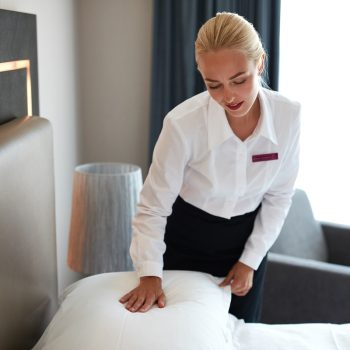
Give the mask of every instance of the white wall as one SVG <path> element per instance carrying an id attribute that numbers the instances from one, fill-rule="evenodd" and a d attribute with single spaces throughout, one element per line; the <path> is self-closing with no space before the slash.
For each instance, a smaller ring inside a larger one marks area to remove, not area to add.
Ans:
<path id="1" fill-rule="evenodd" d="M 55 179 L 56 195 L 56 220 L 57 242 L 58 275 L 59 291 L 76 279 L 76 274 L 69 270 L 66 263 L 67 244 L 70 214 L 72 175 L 74 167 L 80 160 L 79 148 L 77 88 L 75 22 L 75 5 L 73 0 L 0 0 L 0 8 L 4 9 L 37 14 L 38 63 L 40 115 L 50 120 L 53 126 L 54 138 Z"/>
<path id="2" fill-rule="evenodd" d="M 78 0 L 80 69 L 81 101 L 83 121 L 83 162 L 110 161 L 133 163 L 141 166 L 144 177 L 147 170 L 148 144 L 151 59 L 152 19 L 153 0 Z"/>

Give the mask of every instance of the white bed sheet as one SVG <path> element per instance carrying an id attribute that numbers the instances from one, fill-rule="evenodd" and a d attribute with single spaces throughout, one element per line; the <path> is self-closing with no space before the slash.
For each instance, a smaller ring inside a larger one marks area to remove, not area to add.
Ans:
<path id="1" fill-rule="evenodd" d="M 314 324 L 282 325 L 247 324 L 227 313 L 230 300 L 230 288 L 221 288 L 216 285 L 221 281 L 207 274 L 182 271 L 165 271 L 163 285 L 167 300 L 167 306 L 163 309 L 154 306 L 148 313 L 130 313 L 118 302 L 119 298 L 137 284 L 138 280 L 134 272 L 125 272 L 96 275 L 77 282 L 67 289 L 58 312 L 33 350 L 95 350 L 99 349 L 128 350 L 283 350 L 350 350 L 350 325 Z"/>
<path id="2" fill-rule="evenodd" d="M 331 324 L 302 324 L 280 325 L 254 324 L 242 324 L 239 328 L 233 316 L 231 320 L 236 326 L 233 334 L 234 342 L 239 350 L 350 350 L 350 324 L 339 325 Z"/>

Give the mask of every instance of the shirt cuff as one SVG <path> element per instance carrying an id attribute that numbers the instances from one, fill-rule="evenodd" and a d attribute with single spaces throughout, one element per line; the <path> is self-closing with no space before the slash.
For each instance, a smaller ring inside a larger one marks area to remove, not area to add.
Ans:
<path id="1" fill-rule="evenodd" d="M 140 265 L 137 269 L 137 273 L 139 277 L 150 276 L 156 276 L 161 278 L 162 280 L 163 274 L 163 269 L 162 264 L 152 261 L 145 261 L 147 262 L 142 262 L 141 267 Z"/>
<path id="2" fill-rule="evenodd" d="M 260 264 L 264 257 L 259 254 L 253 253 L 255 252 L 244 251 L 241 256 L 239 260 L 241 262 L 255 270 L 257 270 L 258 269 Z"/>

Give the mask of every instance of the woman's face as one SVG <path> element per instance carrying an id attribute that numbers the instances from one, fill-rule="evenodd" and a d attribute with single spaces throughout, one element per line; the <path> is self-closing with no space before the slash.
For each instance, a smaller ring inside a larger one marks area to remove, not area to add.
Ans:
<path id="1" fill-rule="evenodd" d="M 262 71 L 262 63 L 257 65 L 252 61 L 247 59 L 243 52 L 235 49 L 222 49 L 200 54 L 197 58 L 198 68 L 203 78 L 209 93 L 213 99 L 221 105 L 225 110 L 227 116 L 231 117 L 240 118 L 248 116 L 254 103 L 258 102 L 257 97 L 260 85 L 259 80 L 259 70 Z"/>

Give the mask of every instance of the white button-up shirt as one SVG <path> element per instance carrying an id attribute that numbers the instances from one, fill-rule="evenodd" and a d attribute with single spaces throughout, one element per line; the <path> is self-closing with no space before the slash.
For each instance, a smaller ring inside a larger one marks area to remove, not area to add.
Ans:
<path id="1" fill-rule="evenodd" d="M 262 203 L 256 218 L 253 229 L 239 260 L 252 268 L 256 269 L 278 236 L 290 206 L 299 163 L 300 104 L 289 100 L 276 92 L 261 88 L 258 95 L 261 113 L 257 126 L 252 134 L 243 141 L 234 134 L 227 120 L 224 109 L 205 91 L 185 101 L 172 110 L 165 118 L 161 133 L 154 150 L 152 164 L 142 190 L 137 212 L 133 222 L 133 235 L 130 251 L 135 268 L 139 276 L 157 276 L 162 277 L 163 257 L 165 250 L 164 235 L 167 218 L 172 213 L 172 206 L 178 195 L 187 202 L 211 214 L 227 219 L 253 211 Z"/>

